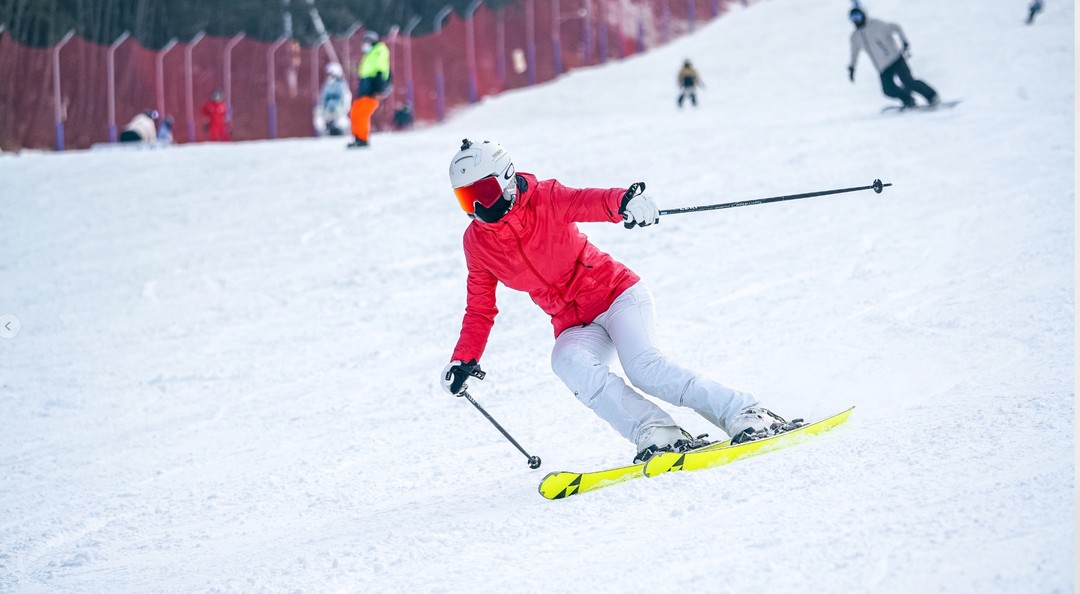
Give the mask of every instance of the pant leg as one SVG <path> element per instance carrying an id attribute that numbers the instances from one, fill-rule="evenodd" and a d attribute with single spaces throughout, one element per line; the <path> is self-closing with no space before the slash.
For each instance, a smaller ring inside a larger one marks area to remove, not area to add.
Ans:
<path id="1" fill-rule="evenodd" d="M 373 114 L 379 106 L 379 102 L 376 97 L 364 96 L 354 99 L 350 113 L 352 126 L 352 130 L 354 137 L 365 142 L 369 141 L 370 131 L 370 122 Z"/>
<path id="2" fill-rule="evenodd" d="M 887 96 L 901 100 L 905 106 L 910 106 L 914 105 L 914 100 L 908 90 L 896 84 L 895 79 L 898 75 L 898 71 L 904 61 L 901 56 L 898 60 L 881 72 L 880 76 L 883 93 Z"/>
<path id="3" fill-rule="evenodd" d="M 914 78 L 906 61 L 903 57 L 900 57 L 896 64 L 896 73 L 903 87 L 910 92 L 913 91 L 924 97 L 928 103 L 932 103 L 937 95 L 936 91 L 923 81 Z"/>
<path id="4" fill-rule="evenodd" d="M 610 336 L 627 377 L 634 386 L 648 394 L 676 405 L 689 407 L 731 435 L 725 422 L 746 407 L 757 405 L 758 401 L 751 394 L 735 390 L 679 366 L 663 354 L 658 348 L 655 327 L 655 311 L 651 295 L 646 286 L 639 282 L 621 295 L 593 324 L 605 328 Z"/>
<path id="5" fill-rule="evenodd" d="M 678 425 L 667 413 L 626 385 L 622 378 L 610 371 L 609 366 L 615 355 L 615 349 L 607 332 L 601 326 L 592 324 L 582 327 L 573 327 L 562 332 L 556 340 L 551 357 L 552 369 L 577 398 L 613 427 L 618 433 L 636 444 L 643 431 L 657 427 Z"/>

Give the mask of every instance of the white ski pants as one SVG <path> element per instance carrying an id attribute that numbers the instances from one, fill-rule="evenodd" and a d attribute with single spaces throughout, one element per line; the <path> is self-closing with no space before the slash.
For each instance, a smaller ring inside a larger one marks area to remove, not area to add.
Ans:
<path id="1" fill-rule="evenodd" d="M 726 432 L 726 422 L 744 408 L 759 404 L 752 395 L 734 390 L 679 366 L 663 355 L 658 348 L 655 327 L 655 311 L 651 294 L 643 282 L 638 282 L 618 297 L 607 310 L 590 324 L 566 329 L 557 338 L 552 353 L 552 369 L 578 398 L 622 435 L 640 447 L 648 445 L 639 443 L 639 437 L 655 427 L 674 427 L 678 424 L 661 408 L 641 395 L 610 370 L 609 365 L 617 355 L 628 380 L 641 391 L 675 405 L 689 407 Z"/>

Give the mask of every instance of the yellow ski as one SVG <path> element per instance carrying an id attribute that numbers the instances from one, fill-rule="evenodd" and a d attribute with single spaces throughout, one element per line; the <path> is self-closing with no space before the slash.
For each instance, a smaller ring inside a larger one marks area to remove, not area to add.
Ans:
<path id="1" fill-rule="evenodd" d="M 728 445 L 683 453 L 660 453 L 649 459 L 643 471 L 644 476 L 652 477 L 668 472 L 683 470 L 699 470 L 729 463 L 741 458 L 772 451 L 800 443 L 810 437 L 827 431 L 845 422 L 853 411 L 853 407 L 832 417 L 772 436 L 765 438 L 733 445 Z"/>
<path id="2" fill-rule="evenodd" d="M 597 471 L 580 473 L 564 471 L 549 473 L 542 481 L 539 486 L 539 491 L 541 495 L 550 500 L 561 499 L 584 492 L 591 491 L 633 479 L 644 477 L 643 470 L 646 464 L 640 463 L 622 467 Z M 702 452 L 728 446 L 731 442 L 725 441 L 711 444 L 695 451 Z"/>

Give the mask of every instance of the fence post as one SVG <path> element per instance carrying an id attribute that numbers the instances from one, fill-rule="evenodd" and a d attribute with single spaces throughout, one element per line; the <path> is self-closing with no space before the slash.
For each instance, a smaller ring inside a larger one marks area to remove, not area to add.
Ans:
<path id="1" fill-rule="evenodd" d="M 436 99 L 437 121 L 441 122 L 444 120 L 446 108 L 445 103 L 445 80 L 443 62 L 443 52 L 439 50 L 436 62 L 435 82 L 436 88 Z M 433 19 L 434 29 L 434 34 L 441 39 L 441 31 L 443 27 L 443 21 L 453 9 L 453 5 L 446 5 L 437 12 Z"/>
<path id="2" fill-rule="evenodd" d="M 194 115 L 193 76 L 192 53 L 194 48 L 205 36 L 205 32 L 199 31 L 185 47 L 185 77 L 188 138 L 188 142 L 195 142 L 196 138 L 196 131 Z"/>
<path id="3" fill-rule="evenodd" d="M 232 86 L 232 51 L 245 36 L 245 33 L 238 33 L 229 40 L 224 49 L 224 90 L 226 106 L 226 120 L 231 123 L 233 119 Z"/>
<path id="4" fill-rule="evenodd" d="M 412 31 L 421 22 L 421 17 L 415 16 L 408 21 L 403 32 L 406 39 L 406 97 L 409 104 L 415 108 L 412 50 Z"/>
<path id="5" fill-rule="evenodd" d="M 286 37 L 281 37 L 268 48 L 267 52 L 268 86 L 268 138 L 273 139 L 277 139 L 277 127 L 276 86 L 276 78 L 275 57 L 276 51 L 290 38 Z"/>
<path id="6" fill-rule="evenodd" d="M 639 0 L 639 8 L 640 6 L 639 15 L 637 40 L 638 52 L 643 54 L 645 50 L 645 12 L 648 6 L 645 0 Z"/>
<path id="7" fill-rule="evenodd" d="M 696 4 L 695 0 L 687 0 L 687 6 L 688 22 L 689 32 L 693 33 L 695 29 L 696 13 Z"/>
<path id="8" fill-rule="evenodd" d="M 482 0 L 474 0 L 466 7 L 466 19 L 465 23 L 466 31 L 466 56 L 468 73 L 469 95 L 470 104 L 478 102 L 478 93 L 477 68 L 475 45 L 475 30 L 473 17 L 476 11 L 482 4 Z"/>
<path id="9" fill-rule="evenodd" d="M 583 65 L 587 65 L 591 63 L 592 49 L 591 3 L 591 0 L 583 0 L 583 7 L 582 11 L 583 15 Z"/>
<path id="10" fill-rule="evenodd" d="M 63 121 L 64 115 L 64 111 L 62 106 L 60 66 L 59 61 L 60 50 L 68 43 L 75 33 L 75 29 L 71 29 L 52 50 L 53 72 L 55 137 L 56 147 L 57 151 L 64 151 L 64 126 Z"/>
<path id="11" fill-rule="evenodd" d="M 561 28 L 562 20 L 559 0 L 551 0 L 552 16 L 551 20 L 552 36 L 552 52 L 554 71 L 556 77 L 562 74 L 564 65 L 562 57 L 561 40 Z"/>
<path id="12" fill-rule="evenodd" d="M 535 19 L 535 7 L 534 0 L 525 0 L 526 38 L 527 74 L 528 84 L 531 86 L 537 84 L 536 69 Z"/>
<path id="13" fill-rule="evenodd" d="M 608 57 L 608 32 L 607 15 L 608 9 L 606 0 L 600 0 L 597 17 L 598 21 L 598 60 L 600 64 L 606 64 Z"/>
<path id="14" fill-rule="evenodd" d="M 666 44 L 670 42 L 671 38 L 671 19 L 670 0 L 663 0 L 662 21 L 662 31 L 663 43 Z"/>
<path id="15" fill-rule="evenodd" d="M 156 92 L 157 108 L 160 115 L 164 118 L 166 113 L 165 107 L 164 88 L 163 62 L 165 54 L 169 52 L 178 42 L 177 38 L 174 38 L 169 41 L 157 52 L 156 59 Z"/>
<path id="16" fill-rule="evenodd" d="M 388 31 L 383 37 L 388 48 L 395 48 L 390 51 L 389 60 L 391 76 L 396 70 L 396 60 L 398 40 L 401 28 L 397 25 L 391 25 Z M 386 111 L 392 114 L 397 110 L 398 102 L 397 98 L 398 94 L 391 83 L 389 90 L 385 96 L 385 101 Z"/>
<path id="17" fill-rule="evenodd" d="M 123 44 L 130 35 L 126 30 L 110 45 L 107 55 L 107 66 L 108 86 L 107 90 L 108 98 L 108 137 L 110 143 L 117 143 L 117 136 L 115 94 L 115 70 L 114 55 L 119 46 Z"/>
<path id="18" fill-rule="evenodd" d="M 617 55 L 619 59 L 625 58 L 626 54 L 624 48 L 623 31 L 624 11 L 622 2 L 616 3 L 616 15 L 615 22 L 617 27 L 616 32 Z"/>
<path id="19" fill-rule="evenodd" d="M 352 39 L 361 28 L 363 23 L 357 22 L 349 27 L 345 34 L 343 57 L 344 61 L 342 65 L 345 75 L 345 79 L 347 86 L 351 89 L 355 89 L 358 81 L 356 79 L 357 74 L 351 59 L 351 47 Z"/>
<path id="20" fill-rule="evenodd" d="M 320 59 L 320 50 L 324 48 L 330 42 L 327 36 L 322 42 L 318 42 L 311 48 L 310 81 L 309 88 L 312 100 L 311 104 L 313 110 L 319 104 L 320 94 L 320 78 L 321 80 L 319 65 Z M 336 61 L 336 52 L 331 53 L 329 50 L 327 53 L 331 57 L 331 61 Z"/>
<path id="21" fill-rule="evenodd" d="M 499 7 L 496 11 L 496 64 L 497 76 L 500 82 L 502 89 L 505 90 L 506 82 L 506 59 L 505 36 L 505 26 L 504 7 Z"/>

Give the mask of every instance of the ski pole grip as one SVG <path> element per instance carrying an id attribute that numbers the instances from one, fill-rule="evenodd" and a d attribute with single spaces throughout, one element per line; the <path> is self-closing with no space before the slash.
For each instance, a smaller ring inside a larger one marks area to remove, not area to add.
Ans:
<path id="1" fill-rule="evenodd" d="M 623 216 L 625 221 L 625 213 L 628 203 L 635 197 L 643 193 L 646 187 L 645 182 L 634 182 L 625 192 L 620 205 L 619 214 Z M 624 227 L 627 229 L 632 229 L 636 224 L 635 222 L 624 222 Z"/>

